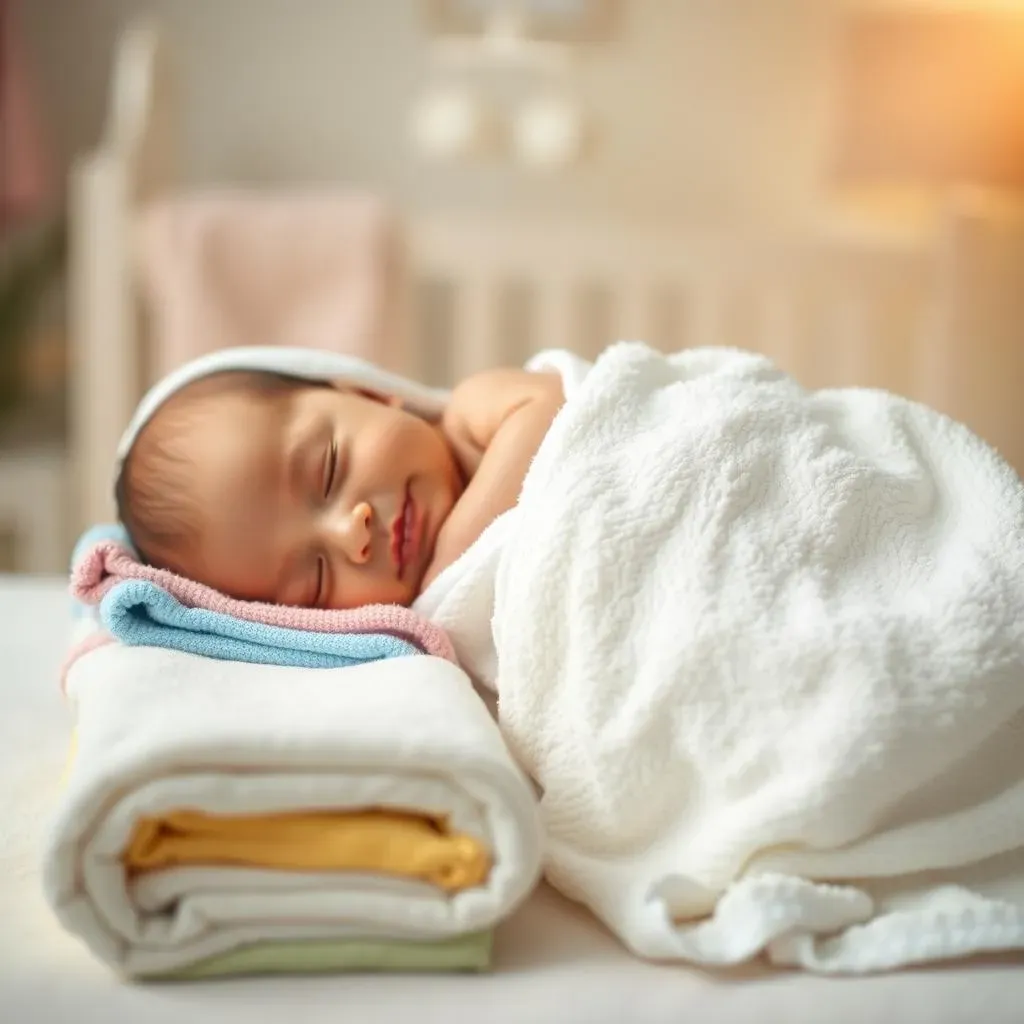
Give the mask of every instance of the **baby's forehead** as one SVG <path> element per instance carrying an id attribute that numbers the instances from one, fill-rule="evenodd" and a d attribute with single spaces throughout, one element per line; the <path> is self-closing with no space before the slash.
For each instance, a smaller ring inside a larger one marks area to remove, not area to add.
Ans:
<path id="1" fill-rule="evenodd" d="M 159 428 L 170 429 L 191 425 L 208 427 L 217 420 L 242 423 L 280 419 L 287 404 L 287 395 L 283 392 L 275 392 L 253 386 L 217 387 L 215 382 L 197 381 L 169 399 L 165 406 L 155 412 L 151 422 Z"/>
<path id="2" fill-rule="evenodd" d="M 145 462 L 145 451 L 166 452 L 177 460 L 194 464 L 198 467 L 221 464 L 225 459 L 258 462 L 274 440 L 284 431 L 287 415 L 284 406 L 269 394 L 242 389 L 218 392 L 183 391 L 168 401 L 164 407 L 156 411 L 138 441 Z"/>
<path id="3" fill-rule="evenodd" d="M 194 467 L 193 489 L 199 492 L 202 500 L 227 509 L 238 505 L 243 508 L 252 500 L 263 500 L 279 488 L 284 475 L 287 429 L 280 417 L 259 402 L 250 408 L 247 399 L 236 395 L 230 401 L 221 403 L 195 423 L 189 439 L 190 459 Z"/>

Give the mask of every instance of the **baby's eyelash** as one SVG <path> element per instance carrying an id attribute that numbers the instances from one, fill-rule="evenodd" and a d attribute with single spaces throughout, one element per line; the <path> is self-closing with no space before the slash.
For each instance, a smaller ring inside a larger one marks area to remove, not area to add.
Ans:
<path id="1" fill-rule="evenodd" d="M 322 555 L 317 560 L 317 579 L 315 595 L 313 603 L 314 607 L 319 607 L 323 600 L 324 595 L 325 567 L 325 561 Z"/>
<path id="2" fill-rule="evenodd" d="M 323 488 L 323 497 L 327 497 L 330 495 L 336 475 L 338 459 L 338 446 L 336 441 L 332 440 L 326 455 Z"/>

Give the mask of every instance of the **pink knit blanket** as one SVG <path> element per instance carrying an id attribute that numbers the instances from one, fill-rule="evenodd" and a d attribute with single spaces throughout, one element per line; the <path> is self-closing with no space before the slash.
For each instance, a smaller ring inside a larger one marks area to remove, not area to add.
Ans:
<path id="1" fill-rule="evenodd" d="M 369 605 L 349 610 L 310 609 L 234 600 L 211 588 L 169 572 L 141 564 L 128 549 L 113 541 L 100 541 L 86 551 L 73 568 L 70 589 L 73 597 L 86 605 L 97 605 L 112 587 L 125 580 L 144 580 L 159 586 L 186 607 L 209 610 L 250 622 L 313 632 L 332 633 L 384 633 L 398 637 L 418 647 L 425 653 L 456 662 L 454 650 L 446 634 L 439 628 L 407 608 L 396 605 Z M 64 672 L 79 658 L 110 640 L 105 634 L 93 634 L 76 644 L 65 663 Z"/>

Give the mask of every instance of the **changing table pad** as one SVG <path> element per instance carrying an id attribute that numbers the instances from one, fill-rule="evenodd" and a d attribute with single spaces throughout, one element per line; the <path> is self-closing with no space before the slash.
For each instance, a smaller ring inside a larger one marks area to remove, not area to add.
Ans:
<path id="1" fill-rule="evenodd" d="M 71 719 L 61 702 L 57 675 L 71 618 L 64 580 L 0 579 L 0 885 L 0 1022 L 186 1024 L 277 1024 L 284 1019 L 340 1024 L 385 1021 L 448 1024 L 461 1018 L 479 1024 L 622 1024 L 750 1021 L 765 1024 L 861 1024 L 869 1020 L 919 1024 L 1010 1024 L 1024 1019 L 1024 964 L 1008 957 L 873 977 L 834 979 L 756 969 L 723 975 L 649 964 L 635 960 L 584 912 L 544 887 L 496 933 L 493 974 L 480 976 L 406 976 L 346 975 L 306 978 L 278 977 L 154 985 L 120 984 L 69 935 L 64 934 L 44 903 L 38 870 L 41 840 L 59 785 Z"/>

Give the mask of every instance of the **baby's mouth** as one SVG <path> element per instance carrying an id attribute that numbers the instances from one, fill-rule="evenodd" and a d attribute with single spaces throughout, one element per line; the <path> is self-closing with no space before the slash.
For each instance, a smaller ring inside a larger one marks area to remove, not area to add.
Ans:
<path id="1" fill-rule="evenodd" d="M 411 496 L 409 484 L 407 483 L 404 491 L 401 509 L 393 523 L 391 533 L 391 552 L 399 580 L 403 579 L 408 565 L 414 560 L 417 546 L 416 529 L 416 508 Z"/>

